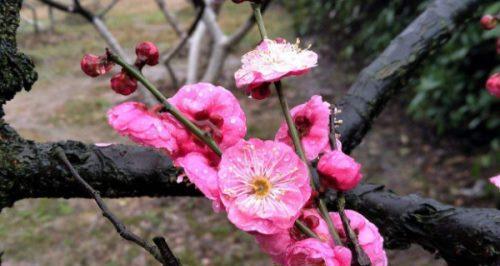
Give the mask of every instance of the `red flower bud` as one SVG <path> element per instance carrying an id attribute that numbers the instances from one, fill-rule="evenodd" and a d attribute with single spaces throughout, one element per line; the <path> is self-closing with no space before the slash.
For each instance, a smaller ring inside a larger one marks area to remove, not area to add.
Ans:
<path id="1" fill-rule="evenodd" d="M 151 42 L 142 42 L 136 46 L 136 49 L 137 61 L 141 63 L 144 63 L 151 66 L 158 64 L 159 60 L 159 51 L 157 47 Z"/>
<path id="2" fill-rule="evenodd" d="M 108 61 L 106 57 L 102 56 L 98 56 L 91 54 L 85 54 L 81 60 L 80 64 L 81 66 L 82 71 L 87 75 L 91 77 L 96 77 L 105 74 L 111 70 L 114 65 L 113 61 Z"/>
<path id="3" fill-rule="evenodd" d="M 250 92 L 251 98 L 258 100 L 262 100 L 270 96 L 271 92 L 270 87 L 270 83 L 265 83 L 260 86 L 252 89 Z"/>
<path id="4" fill-rule="evenodd" d="M 489 77 L 489 78 L 486 84 L 486 87 L 488 91 L 491 95 L 495 97 L 500 98 L 500 73 L 496 73 Z"/>
<path id="5" fill-rule="evenodd" d="M 129 95 L 134 92 L 137 88 L 137 80 L 132 77 L 128 74 L 122 70 L 121 72 L 115 75 L 111 78 L 111 88 L 117 93 L 124 95 Z"/>
<path id="6" fill-rule="evenodd" d="M 497 19 L 493 16 L 488 14 L 483 16 L 480 21 L 482 27 L 486 30 L 491 30 L 495 28 L 497 24 Z"/>

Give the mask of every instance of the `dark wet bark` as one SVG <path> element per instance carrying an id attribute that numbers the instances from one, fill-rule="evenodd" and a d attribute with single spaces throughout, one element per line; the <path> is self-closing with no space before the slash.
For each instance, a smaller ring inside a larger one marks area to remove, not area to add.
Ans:
<path id="1" fill-rule="evenodd" d="M 494 1 L 486 0 L 437 0 L 430 4 L 428 8 L 401 33 L 391 43 L 380 56 L 361 72 L 357 79 L 339 105 L 343 112 L 338 116 L 344 123 L 339 129 L 341 136 L 344 151 L 349 152 L 360 143 L 370 128 L 373 121 L 383 109 L 389 99 L 404 88 L 410 77 L 418 68 L 422 61 L 432 53 L 436 52 L 450 37 L 452 33 L 457 31 L 460 25 L 476 10 L 479 5 Z"/>
<path id="2" fill-rule="evenodd" d="M 54 143 L 38 143 L 23 139 L 1 119 L 4 113 L 0 111 L 0 209 L 12 205 L 15 201 L 27 198 L 61 198 L 88 197 L 88 193 L 74 180 L 54 154 L 55 147 L 62 147 L 73 165 L 92 187 L 101 192 L 103 197 L 167 196 L 200 196 L 193 186 L 175 182 L 179 171 L 173 167 L 169 159 L 157 151 L 136 146 L 116 145 L 100 147 L 73 141 Z M 493 265 L 499 261 L 500 243 L 500 219 L 498 210 L 486 209 L 458 208 L 442 204 L 433 200 L 412 196 L 400 197 L 379 187 L 364 184 L 347 195 L 347 206 L 362 213 L 379 226 L 389 248 L 406 248 L 411 243 L 416 243 L 430 250 L 437 251 L 452 265 Z M 341 128 L 343 146 L 348 152 L 357 145 L 368 130 L 372 121 L 391 97 L 402 88 L 411 73 L 425 57 L 446 41 L 451 31 L 481 3 L 488 2 L 477 0 L 437 0 L 399 36 L 394 40 L 384 53 L 365 69 L 342 102 L 343 112 L 340 118 L 345 122 Z M 15 42 L 15 32 L 18 24 L 21 1 L 5 0 L 0 3 L 0 107 L 23 88 L 29 90 L 36 78 L 31 61 L 17 50 Z"/>
<path id="3" fill-rule="evenodd" d="M 500 265 L 500 210 L 481 208 L 461 208 L 443 204 L 432 199 L 424 198 L 417 195 L 399 196 L 380 185 L 371 185 L 367 184 L 358 187 L 346 195 L 346 208 L 357 210 L 379 227 L 380 231 L 384 236 L 386 247 L 393 249 L 404 249 L 415 243 L 436 254 L 443 257 L 450 265 Z M 329 196 L 329 207 L 335 210 L 336 202 L 336 194 L 332 192 Z"/>

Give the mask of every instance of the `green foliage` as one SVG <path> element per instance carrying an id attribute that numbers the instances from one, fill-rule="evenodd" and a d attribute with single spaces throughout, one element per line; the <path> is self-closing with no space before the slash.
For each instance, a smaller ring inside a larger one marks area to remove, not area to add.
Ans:
<path id="1" fill-rule="evenodd" d="M 440 48 L 439 52 L 422 65 L 420 79 L 412 81 L 409 86 L 413 87 L 408 112 L 414 119 L 425 122 L 435 129 L 439 134 L 450 133 L 472 139 L 475 143 L 490 144 L 495 148 L 500 145 L 500 115 L 500 102 L 485 91 L 484 86 L 487 79 L 499 64 L 499 58 L 495 51 L 495 41 L 500 34 L 500 29 L 485 31 L 479 27 L 479 19 L 484 13 L 500 14 L 500 2 L 484 6 L 476 12 L 474 18 L 468 21 L 455 33 L 447 44 Z M 295 19 L 296 30 L 303 34 L 312 34 L 337 47 L 332 47 L 338 58 L 354 60 L 364 65 L 378 55 L 431 1 L 402 0 L 398 1 L 376 0 L 329 1 L 325 0 L 282 1 L 291 11 Z"/>

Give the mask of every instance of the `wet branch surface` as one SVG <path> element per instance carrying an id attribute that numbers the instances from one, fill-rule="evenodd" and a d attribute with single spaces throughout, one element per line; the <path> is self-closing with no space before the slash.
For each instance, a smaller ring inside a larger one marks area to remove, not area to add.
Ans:
<path id="1" fill-rule="evenodd" d="M 24 139 L 2 120 L 3 113 L 1 106 L 23 88 L 28 91 L 37 78 L 31 60 L 17 51 L 15 34 L 19 21 L 20 0 L 6 0 L 0 3 L 0 103 L 0 209 L 11 206 L 18 200 L 29 198 L 63 198 L 90 197 L 89 193 L 70 174 L 57 158 L 53 156 L 55 149 L 62 149 L 70 162 L 92 188 L 100 192 L 102 196 L 111 198 L 149 196 L 153 197 L 174 196 L 198 196 L 202 195 L 191 185 L 175 182 L 180 170 L 173 167 L 171 161 L 160 152 L 149 148 L 123 145 L 97 146 L 74 141 L 51 143 L 39 143 Z M 389 248 L 406 248 L 413 242 L 442 256 L 450 265 L 495 265 L 500 263 L 500 211 L 494 209 L 458 208 L 414 195 L 398 196 L 380 186 L 362 185 L 346 195 L 346 207 L 360 212 L 379 227 Z M 450 35 L 480 4 L 490 1 L 470 0 L 436 0 L 402 33 L 388 47 L 373 63 L 364 70 L 341 103 L 342 112 L 339 116 L 345 123 L 339 128 L 344 149 L 347 153 L 360 143 L 374 119 L 381 111 L 388 100 L 401 89 L 420 62 L 444 43 Z M 335 196 L 331 195 L 327 204 L 335 210 Z"/>

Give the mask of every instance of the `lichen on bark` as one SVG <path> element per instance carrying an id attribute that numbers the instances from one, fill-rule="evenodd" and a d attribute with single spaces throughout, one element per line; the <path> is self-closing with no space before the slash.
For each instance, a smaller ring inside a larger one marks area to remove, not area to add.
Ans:
<path id="1" fill-rule="evenodd" d="M 19 11 L 23 2 L 19 0 L 4 0 L 0 2 L 0 118 L 4 116 L 3 106 L 7 101 L 12 99 L 16 93 L 23 89 L 30 90 L 33 84 L 37 79 L 37 74 L 34 69 L 34 65 L 31 59 L 24 54 L 18 51 L 16 43 L 16 32 L 19 25 Z"/>

